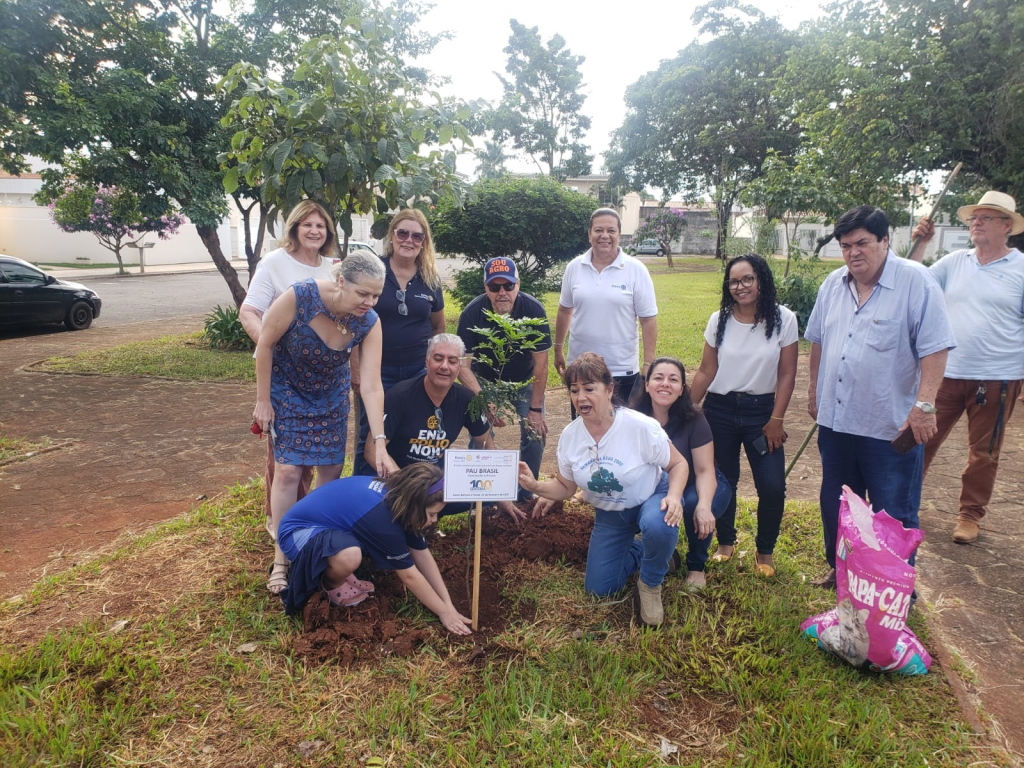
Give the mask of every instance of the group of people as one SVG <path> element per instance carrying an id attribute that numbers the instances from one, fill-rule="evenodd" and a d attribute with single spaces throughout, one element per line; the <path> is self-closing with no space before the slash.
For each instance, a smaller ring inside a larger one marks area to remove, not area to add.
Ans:
<path id="1" fill-rule="evenodd" d="M 662 585 L 667 574 L 681 568 L 679 525 L 686 535 L 686 587 L 701 590 L 713 533 L 719 542 L 713 559 L 725 562 L 736 555 L 736 492 L 743 449 L 758 495 L 755 573 L 771 579 L 785 500 L 785 419 L 796 381 L 798 332 L 795 314 L 779 304 L 770 265 L 754 253 L 734 258 L 726 265 L 720 307 L 707 322 L 702 360 L 690 387 L 681 361 L 657 356 L 657 299 L 647 268 L 619 247 L 621 220 L 612 208 L 594 211 L 588 233 L 591 248 L 567 265 L 552 339 L 541 302 L 521 291 L 517 265 L 509 258 L 493 258 L 484 267 L 484 293 L 464 308 L 455 334 L 445 333 L 444 303 L 428 222 L 418 210 L 403 210 L 392 219 L 380 258 L 355 253 L 329 267 L 337 236 L 327 212 L 308 200 L 291 211 L 280 247 L 257 270 L 240 317 L 256 343 L 257 397 L 254 425 L 271 435 L 267 473 L 267 528 L 276 545 L 268 585 L 292 614 L 320 589 L 337 605 L 356 605 L 373 592 L 373 585 L 353 575 L 366 554 L 379 570 L 394 570 L 451 632 L 468 633 L 468 620 L 454 608 L 422 534 L 437 518 L 469 507 L 443 503 L 443 454 L 466 428 L 472 448 L 491 449 L 501 416 L 471 415 L 470 400 L 494 377 L 521 385 L 514 409 L 520 423 L 520 501 L 536 495 L 532 516 L 543 516 L 553 503 L 578 494 L 596 510 L 585 574 L 585 590 L 599 596 L 620 593 L 635 573 L 634 598 L 644 625 L 663 623 Z M 964 408 L 971 422 L 971 453 L 955 540 L 972 540 L 992 489 L 1002 432 L 1024 377 L 1024 257 L 1005 241 L 1024 227 L 1011 198 L 991 192 L 978 205 L 960 209 L 978 249 L 950 255 L 929 270 L 890 251 L 886 215 L 866 205 L 844 214 L 834 229 L 847 264 L 824 280 L 805 335 L 812 342 L 808 409 L 818 422 L 822 470 L 821 509 L 828 574 L 819 584 L 834 586 L 835 538 L 842 485 L 847 485 L 909 526 L 916 527 L 923 472 Z M 499 372 L 478 351 L 496 315 L 539 319 L 541 342 L 516 354 Z M 550 350 L 568 391 L 573 419 L 558 438 L 556 475 L 538 479 L 547 433 L 544 397 Z M 338 480 L 346 455 L 350 390 L 362 407 L 354 476 Z M 994 345 L 1007 352 L 1003 367 L 976 364 Z M 520 522 L 526 506 L 503 502 L 499 510 Z M 922 222 L 915 234 L 931 237 L 931 222 Z M 947 370 L 947 354 L 966 349 Z M 894 439 L 907 429 L 909 444 Z"/>

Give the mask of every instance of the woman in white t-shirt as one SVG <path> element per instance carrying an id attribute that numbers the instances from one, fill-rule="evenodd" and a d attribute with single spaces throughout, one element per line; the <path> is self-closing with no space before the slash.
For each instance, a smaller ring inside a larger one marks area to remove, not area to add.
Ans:
<path id="1" fill-rule="evenodd" d="M 705 343 L 701 365 L 694 377 L 692 396 L 695 403 L 704 398 L 704 412 L 713 433 L 715 460 L 734 490 L 728 508 L 716 522 L 718 549 L 713 559 L 724 563 L 734 555 L 737 536 L 735 524 L 736 490 L 740 474 L 740 447 L 745 448 L 758 496 L 755 572 L 768 578 L 775 575 L 773 552 L 780 529 L 785 499 L 784 419 L 794 388 L 797 363 L 798 326 L 794 312 L 778 304 L 773 276 L 767 261 L 754 253 L 733 258 L 726 266 L 720 310 L 712 314 L 705 331 Z"/>
<path id="2" fill-rule="evenodd" d="M 601 597 L 621 591 L 631 574 L 640 571 L 634 596 L 639 603 L 641 620 L 649 626 L 658 626 L 663 620 L 661 586 L 673 558 L 683 514 L 681 499 L 688 477 L 688 465 L 656 420 L 631 410 L 612 406 L 614 379 L 602 356 L 587 352 L 575 358 L 563 375 L 572 403 L 580 417 L 569 424 L 560 435 L 557 452 L 558 473 L 554 479 L 538 483 L 525 463 L 520 462 L 520 486 L 541 497 L 555 501 L 569 499 L 579 487 L 595 510 L 595 522 L 588 549 L 584 589 Z"/>
<path id="3" fill-rule="evenodd" d="M 258 343 L 265 314 L 275 300 L 293 285 L 308 279 L 333 280 L 331 273 L 332 258 L 338 247 L 335 229 L 330 217 L 320 205 L 310 200 L 303 200 L 293 208 L 285 223 L 281 247 L 263 256 L 250 282 L 247 294 L 239 313 L 239 320 L 254 343 Z M 282 515 L 273 515 L 271 496 L 276 464 L 274 457 L 272 441 L 268 440 L 265 480 L 265 507 L 267 531 L 276 544 L 276 527 Z M 286 587 L 286 565 L 272 569 L 268 587 L 276 595 Z M 315 467 L 303 467 L 298 489 L 298 499 L 302 498 L 310 491 Z M 279 554 L 275 564 L 284 557 Z"/>

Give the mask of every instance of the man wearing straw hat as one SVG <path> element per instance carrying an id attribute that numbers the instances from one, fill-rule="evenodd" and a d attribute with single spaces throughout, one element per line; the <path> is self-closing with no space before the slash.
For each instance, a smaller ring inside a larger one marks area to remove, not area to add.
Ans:
<path id="1" fill-rule="evenodd" d="M 942 288 L 958 345 L 951 351 L 936 400 L 938 432 L 925 446 L 925 474 L 941 445 L 962 414 L 967 413 L 969 459 L 963 471 L 957 522 L 952 537 L 955 542 L 966 544 L 976 541 L 994 486 L 1005 425 L 1011 415 L 1024 378 L 1024 254 L 1008 245 L 1008 238 L 1024 231 L 1024 217 L 1017 213 L 1014 198 L 998 191 L 987 191 L 977 205 L 961 206 L 957 215 L 968 225 L 974 248 L 957 251 L 939 259 L 930 270 Z M 918 224 L 913 234 L 926 242 L 934 235 L 934 225 L 927 217 Z"/>

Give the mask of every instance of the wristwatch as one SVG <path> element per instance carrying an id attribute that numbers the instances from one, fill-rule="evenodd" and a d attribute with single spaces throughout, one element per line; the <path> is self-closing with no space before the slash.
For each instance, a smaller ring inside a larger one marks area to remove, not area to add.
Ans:
<path id="1" fill-rule="evenodd" d="M 934 404 L 929 402 L 923 401 L 917 401 L 914 406 L 920 409 L 923 413 L 928 414 L 934 414 L 938 412 Z"/>

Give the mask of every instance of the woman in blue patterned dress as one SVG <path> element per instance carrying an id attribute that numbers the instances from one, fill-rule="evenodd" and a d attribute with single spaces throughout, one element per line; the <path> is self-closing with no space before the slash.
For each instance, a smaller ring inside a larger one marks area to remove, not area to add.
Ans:
<path id="1" fill-rule="evenodd" d="M 295 502 L 303 467 L 316 467 L 318 487 L 339 477 L 345 460 L 351 372 L 348 359 L 355 348 L 360 348 L 359 367 L 363 397 L 374 439 L 383 439 L 383 390 L 380 379 L 381 329 L 373 308 L 384 286 L 384 266 L 374 254 L 355 252 L 331 269 L 335 281 L 310 279 L 299 282 L 276 299 L 266 314 L 256 351 L 257 401 L 252 417 L 274 442 L 275 480 L 271 492 L 272 530 L 275 540 L 275 558 L 267 588 L 276 595 L 287 586 L 288 562 L 276 541 L 277 527 L 282 517 Z M 379 451 L 377 473 L 384 478 L 396 468 L 385 451 Z"/>

